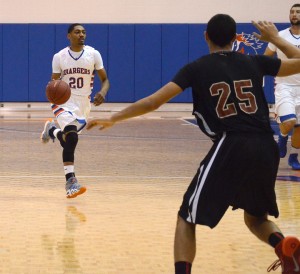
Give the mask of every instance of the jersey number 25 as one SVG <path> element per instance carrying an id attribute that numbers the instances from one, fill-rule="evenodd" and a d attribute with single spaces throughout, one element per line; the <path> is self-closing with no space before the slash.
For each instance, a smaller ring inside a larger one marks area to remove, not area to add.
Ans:
<path id="1" fill-rule="evenodd" d="M 249 91 L 244 91 L 244 89 L 248 89 L 253 87 L 251 80 L 241 80 L 239 81 L 234 81 L 234 91 L 236 95 L 240 102 L 237 106 L 233 103 L 228 103 L 228 99 L 231 93 L 230 85 L 225 82 L 220 82 L 212 84 L 210 88 L 210 92 L 212 96 L 219 96 L 219 99 L 216 108 L 217 115 L 221 118 L 225 118 L 229 116 L 236 115 L 237 113 L 237 107 L 238 107 L 244 112 L 248 114 L 255 113 L 257 110 L 257 106 L 256 99 L 253 93 Z"/>

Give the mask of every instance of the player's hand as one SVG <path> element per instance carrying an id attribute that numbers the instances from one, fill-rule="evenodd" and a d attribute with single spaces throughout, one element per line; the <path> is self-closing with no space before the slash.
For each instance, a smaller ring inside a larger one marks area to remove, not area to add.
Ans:
<path id="1" fill-rule="evenodd" d="M 104 130 L 102 129 L 108 128 L 114 125 L 116 123 L 114 122 L 109 118 L 105 119 L 104 118 L 102 119 L 94 119 L 88 122 L 87 125 L 87 130 L 89 130 L 95 127 L 99 126 L 99 130 Z"/>
<path id="2" fill-rule="evenodd" d="M 94 100 L 93 104 L 96 106 L 99 106 L 101 104 L 105 101 L 105 97 L 99 92 L 94 96 Z"/>
<path id="3" fill-rule="evenodd" d="M 271 42 L 276 39 L 277 36 L 278 38 L 278 31 L 276 27 L 272 22 L 262 21 L 257 21 L 259 22 L 252 21 L 252 23 L 260 32 L 260 34 L 253 32 L 253 35 L 257 38 L 262 41 L 269 42 Z"/>

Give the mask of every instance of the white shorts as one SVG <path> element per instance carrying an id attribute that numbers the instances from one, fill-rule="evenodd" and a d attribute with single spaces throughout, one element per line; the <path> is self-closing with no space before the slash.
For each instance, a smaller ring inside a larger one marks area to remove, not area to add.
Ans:
<path id="1" fill-rule="evenodd" d="M 278 122 L 283 122 L 291 118 L 295 118 L 297 119 L 297 123 L 295 124 L 300 124 L 300 86 L 294 85 L 277 84 L 275 88 L 275 112 L 278 118 Z"/>
<path id="2" fill-rule="evenodd" d="M 73 125 L 77 126 L 77 132 L 81 131 L 85 126 L 90 113 L 91 108 L 90 97 L 86 96 L 80 96 L 72 94 L 69 100 L 65 104 L 59 105 L 51 105 L 52 110 L 56 118 L 59 125 L 62 130 L 68 125 Z"/>

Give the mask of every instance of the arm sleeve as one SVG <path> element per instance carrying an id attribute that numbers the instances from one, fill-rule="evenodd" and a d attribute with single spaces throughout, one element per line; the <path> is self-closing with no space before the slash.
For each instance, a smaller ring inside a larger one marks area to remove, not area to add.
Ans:
<path id="1" fill-rule="evenodd" d="M 60 59 L 58 54 L 55 54 L 52 61 L 52 73 L 61 73 L 60 63 Z"/>
<path id="2" fill-rule="evenodd" d="M 100 51 L 95 50 L 94 52 L 95 66 L 95 70 L 99 70 L 104 68 L 103 61 L 100 53 L 98 52 Z"/>
<path id="3" fill-rule="evenodd" d="M 188 64 L 179 70 L 172 80 L 172 82 L 173 82 L 179 86 L 180 86 L 182 90 L 187 89 L 185 88 L 191 87 L 192 83 L 192 70 L 191 65 Z"/>
<path id="4" fill-rule="evenodd" d="M 262 71 L 263 75 L 265 75 L 276 76 L 280 68 L 281 64 L 281 59 L 271 57 L 262 55 L 255 55 L 255 57 L 257 60 Z"/>

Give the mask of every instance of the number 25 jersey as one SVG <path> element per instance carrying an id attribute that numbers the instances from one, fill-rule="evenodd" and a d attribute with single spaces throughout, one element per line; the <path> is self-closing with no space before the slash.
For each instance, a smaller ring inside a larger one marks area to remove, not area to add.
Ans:
<path id="1" fill-rule="evenodd" d="M 216 138 L 226 132 L 273 132 L 270 123 L 268 105 L 264 93 L 262 85 L 264 76 L 267 75 L 275 76 L 280 68 L 281 60 L 260 55 L 249 56 L 236 52 L 227 51 L 214 53 L 204 56 L 185 66 L 179 71 L 172 81 L 184 89 L 191 87 L 193 98 L 193 113 L 201 130 L 207 135 L 212 138 Z"/>

